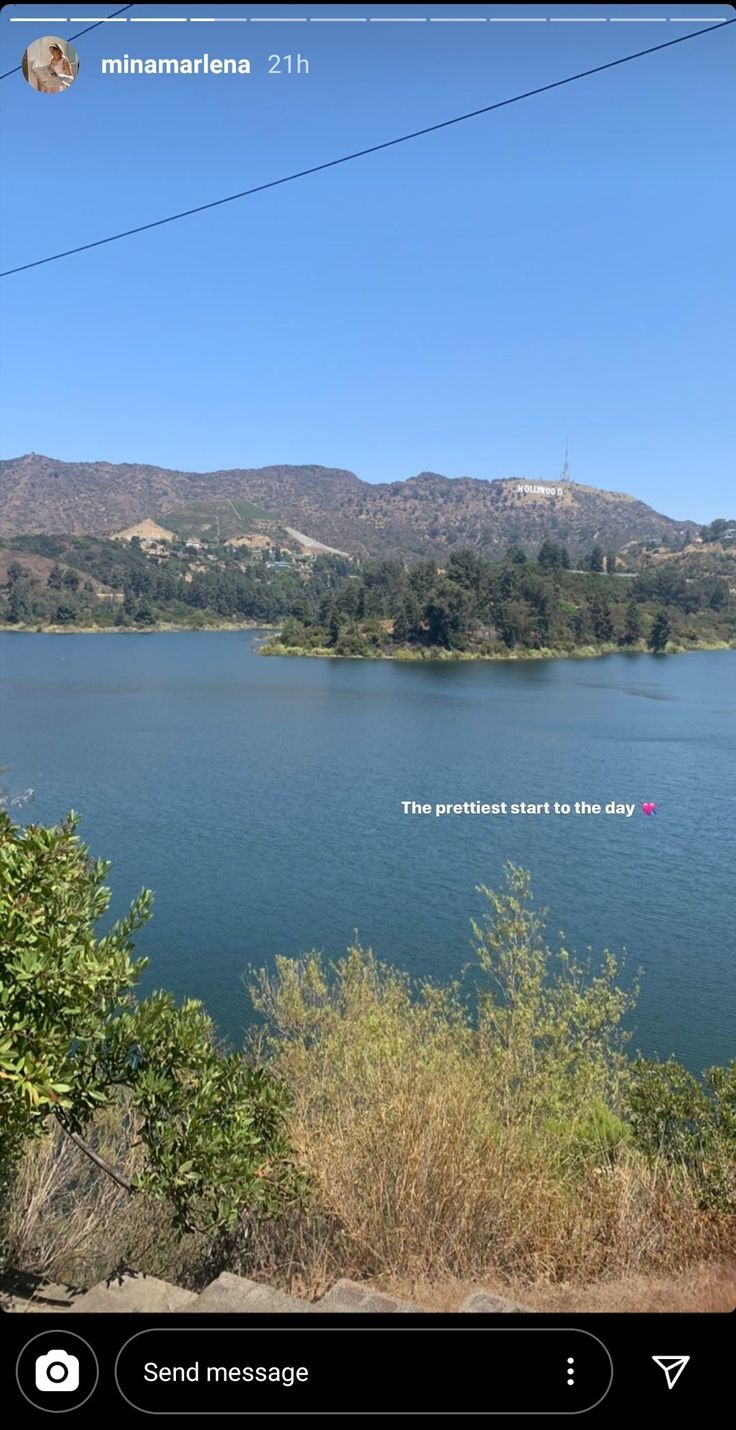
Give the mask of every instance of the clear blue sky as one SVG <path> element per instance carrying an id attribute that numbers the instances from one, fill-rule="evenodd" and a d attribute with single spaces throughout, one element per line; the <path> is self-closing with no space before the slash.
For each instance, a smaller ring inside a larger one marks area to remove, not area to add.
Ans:
<path id="1" fill-rule="evenodd" d="M 673 516 L 706 520 L 734 509 L 733 172 L 736 26 L 417 141 L 176 224 L 3 280 L 3 456 L 34 450 L 65 459 L 145 462 L 195 471 L 286 462 L 345 466 L 369 481 L 393 481 L 427 469 L 451 475 L 557 477 L 569 434 L 573 476 L 581 482 L 632 492 Z M 698 28 L 704 16 L 732 17 L 730 5 L 578 6 L 199 6 L 134 6 L 133 16 L 527 16 L 672 17 L 664 23 L 109 24 L 80 39 L 81 78 L 63 97 L 36 95 L 17 74 L 0 84 L 5 155 L 3 268 L 127 228 L 477 107 Z M 18 62 L 26 43 L 44 32 L 68 36 L 117 5 L 48 6 L 5 6 L 0 18 L 3 70 Z M 205 52 L 252 59 L 251 76 L 102 77 L 102 55 L 195 56 Z M 309 76 L 268 75 L 267 56 L 300 52 L 311 63 Z M 67 18 L 56 25 L 10 22 L 38 15 Z"/>

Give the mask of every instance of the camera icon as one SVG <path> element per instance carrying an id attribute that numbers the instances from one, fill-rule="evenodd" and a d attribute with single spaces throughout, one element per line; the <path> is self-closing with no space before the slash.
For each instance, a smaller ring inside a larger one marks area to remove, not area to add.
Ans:
<path id="1" fill-rule="evenodd" d="M 37 1356 L 35 1363 L 35 1385 L 38 1390 L 45 1392 L 72 1392 L 78 1390 L 80 1376 L 79 1359 L 62 1349 L 52 1349 L 44 1355 Z"/>

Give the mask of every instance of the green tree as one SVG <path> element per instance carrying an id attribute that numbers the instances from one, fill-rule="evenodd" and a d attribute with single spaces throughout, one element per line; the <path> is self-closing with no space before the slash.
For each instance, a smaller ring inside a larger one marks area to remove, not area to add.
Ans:
<path id="1" fill-rule="evenodd" d="M 431 560 L 423 560 L 412 566 L 408 574 L 408 584 L 412 594 L 422 607 L 428 601 L 437 581 L 437 568 L 435 562 Z"/>
<path id="2" fill-rule="evenodd" d="M 643 629 L 640 608 L 633 599 L 627 604 L 625 616 L 625 624 L 622 639 L 622 644 L 631 645 L 641 640 Z"/>
<path id="3" fill-rule="evenodd" d="M 135 1136 L 145 1153 L 142 1169 L 132 1186 L 111 1166 L 104 1169 L 132 1192 L 140 1187 L 171 1205 L 176 1226 L 214 1231 L 231 1227 L 240 1215 L 272 1214 L 299 1193 L 283 1128 L 283 1095 L 262 1070 L 217 1047 L 213 1027 L 201 1004 L 191 1001 L 177 1008 L 170 994 L 158 993 L 138 1003 L 132 993 L 146 960 L 133 958 L 133 936 L 150 914 L 151 896 L 143 891 L 125 917 L 100 938 L 94 928 L 109 906 L 109 891 L 102 885 L 108 866 L 92 861 L 76 835 L 74 815 L 57 828 L 17 827 L 4 812 L 0 816 L 0 1182 L 7 1188 L 27 1138 L 43 1134 L 52 1117 L 88 1156 L 84 1133 L 98 1109 L 116 1105 L 124 1095 L 134 1114 Z"/>
<path id="4" fill-rule="evenodd" d="M 393 634 L 394 640 L 401 644 L 418 640 L 421 635 L 421 615 L 419 606 L 413 594 L 409 593 L 400 605 L 394 621 Z"/>
<path id="5" fill-rule="evenodd" d="M 510 649 L 514 649 L 519 645 L 524 643 L 531 627 L 531 614 L 528 602 L 524 600 L 508 600 L 502 604 L 498 611 L 497 620 L 502 639 Z"/>
<path id="6" fill-rule="evenodd" d="M 461 648 L 469 623 L 470 603 L 466 592 L 449 580 L 444 580 L 439 582 L 426 606 L 424 614 L 427 626 L 427 639 L 429 644 L 449 648 Z"/>
<path id="7" fill-rule="evenodd" d="M 484 564 L 480 556 L 470 548 L 464 548 L 452 552 L 447 567 L 447 577 L 467 591 L 478 594 L 484 570 Z"/>
<path id="8" fill-rule="evenodd" d="M 590 553 L 589 562 L 591 571 L 596 572 L 604 572 L 604 555 L 603 550 L 599 545 L 595 545 Z"/>
<path id="9" fill-rule="evenodd" d="M 34 612 L 34 595 L 38 589 L 37 583 L 30 578 L 26 570 L 14 561 L 8 569 L 9 586 L 8 591 L 8 620 L 14 624 L 20 624 L 30 619 Z"/>
<path id="10" fill-rule="evenodd" d="M 668 616 L 665 610 L 661 610 L 655 617 L 648 640 L 649 648 L 656 653 L 664 652 L 671 636 L 671 628 Z"/>
<path id="11" fill-rule="evenodd" d="M 68 601 L 60 603 L 55 609 L 53 617 L 55 623 L 60 624 L 70 624 L 74 623 L 78 616 L 79 612 L 77 607 Z"/>
<path id="12" fill-rule="evenodd" d="M 329 611 L 325 618 L 329 636 L 329 644 L 335 647 L 340 637 L 341 625 L 340 614 L 335 604 L 332 602 Z"/>
<path id="13" fill-rule="evenodd" d="M 717 518 L 708 525 L 701 528 L 701 535 L 705 543 L 721 540 L 726 531 L 736 528 L 736 518 L 729 519 L 721 518 Z"/>
<path id="14" fill-rule="evenodd" d="M 548 570 L 570 569 L 570 559 L 567 548 L 547 538 L 542 544 L 537 558 L 539 565 Z"/>
<path id="15" fill-rule="evenodd" d="M 611 612 L 609 605 L 601 596 L 595 596 L 589 603 L 590 620 L 596 640 L 607 643 L 613 639 L 614 630 Z"/>

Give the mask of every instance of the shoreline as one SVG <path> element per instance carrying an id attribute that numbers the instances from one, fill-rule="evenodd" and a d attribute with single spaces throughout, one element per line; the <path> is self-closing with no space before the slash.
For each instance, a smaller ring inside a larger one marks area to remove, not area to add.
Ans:
<path id="1" fill-rule="evenodd" d="M 710 651 L 736 650 L 736 638 L 730 642 L 722 641 L 670 646 L 666 651 L 654 652 L 642 642 L 632 646 L 609 644 L 597 647 L 585 646 L 568 650 L 556 648 L 523 649 L 487 654 L 471 651 L 454 651 L 443 648 L 415 647 L 400 647 L 393 653 L 377 651 L 368 655 L 339 654 L 330 648 L 320 647 L 310 650 L 299 648 L 262 645 L 258 650 L 259 655 L 274 657 L 361 661 L 388 661 L 404 664 L 484 662 L 488 663 L 601 658 L 613 654 L 633 655 L 648 654 L 677 655 Z M 196 626 L 165 622 L 143 627 L 17 624 L 0 626 L 0 632 L 14 634 L 87 635 L 131 635 L 151 636 L 164 633 L 201 634 L 243 631 L 258 631 L 278 633 L 280 627 L 256 621 L 222 622 L 210 625 Z"/>
<path id="2" fill-rule="evenodd" d="M 224 622 L 198 626 L 167 622 L 143 626 L 90 626 L 74 624 L 52 624 L 46 625 L 28 624 L 0 625 L 0 632 L 31 634 L 45 634 L 124 635 L 128 634 L 141 635 L 151 635 L 176 632 L 189 633 L 200 633 L 247 630 L 278 631 L 278 626 L 256 621 Z"/>
<path id="3" fill-rule="evenodd" d="M 343 655 L 327 648 L 308 650 L 295 647 L 271 648 L 262 646 L 258 653 L 263 656 L 329 659 L 361 661 L 390 661 L 409 664 L 419 663 L 504 662 L 601 658 L 612 654 L 627 655 L 675 655 L 713 651 L 736 651 L 736 640 L 732 642 L 714 642 L 672 647 L 660 652 L 654 652 L 642 643 L 632 646 L 610 644 L 599 647 L 586 646 L 570 650 L 540 648 L 489 654 L 438 649 L 435 654 L 425 654 L 423 647 L 418 654 L 410 647 L 399 649 L 395 654 L 377 653 L 369 655 Z"/>

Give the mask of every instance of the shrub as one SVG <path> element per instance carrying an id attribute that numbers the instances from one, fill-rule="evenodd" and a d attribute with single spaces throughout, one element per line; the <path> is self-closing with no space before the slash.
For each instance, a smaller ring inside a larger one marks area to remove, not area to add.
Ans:
<path id="1" fill-rule="evenodd" d="M 177 1009 L 171 995 L 160 993 L 138 1003 L 132 993 L 145 961 L 133 959 L 132 936 L 149 914 L 150 894 L 142 892 L 126 916 L 101 938 L 93 927 L 108 907 L 110 893 L 102 884 L 108 866 L 91 860 L 75 833 L 74 816 L 57 828 L 17 827 L 4 812 L 0 816 L 0 1180 L 6 1192 L 28 1139 L 45 1134 L 50 1118 L 89 1156 L 100 1158 L 81 1136 L 101 1109 L 112 1106 L 123 1088 L 130 1098 L 129 1135 L 144 1151 L 133 1178 L 103 1163 L 104 1169 L 129 1191 L 139 1187 L 170 1205 L 178 1228 L 230 1229 L 240 1216 L 275 1215 L 301 1192 L 301 1180 L 293 1169 L 284 1132 L 284 1094 L 265 1071 L 217 1048 L 212 1024 L 200 1004 L 190 1001 Z"/>
<path id="2" fill-rule="evenodd" d="M 732 1213 L 736 1212 L 736 1059 L 727 1067 L 714 1067 L 707 1070 L 702 1084 L 673 1058 L 662 1064 L 641 1058 L 636 1062 L 628 1095 L 631 1124 L 635 1141 L 652 1163 L 660 1158 L 686 1169 L 696 1188 L 701 1205 Z"/>
<path id="3" fill-rule="evenodd" d="M 342 1274 L 403 1279 L 498 1276 L 587 1281 L 644 1270 L 662 1272 L 735 1245 L 733 1220 L 704 1207 L 697 1177 L 676 1158 L 646 1154 L 637 1143 L 629 1096 L 632 1075 L 621 1024 L 637 992 L 620 988 L 618 962 L 607 952 L 595 966 L 544 944 L 544 913 L 533 908 L 528 874 L 509 865 L 502 891 L 483 890 L 487 915 L 473 925 L 476 952 L 474 988 L 417 983 L 357 945 L 330 968 L 316 952 L 300 960 L 277 959 L 274 972 L 260 971 L 253 988 L 254 1003 L 266 1019 L 272 1064 L 290 1092 L 289 1128 L 293 1145 L 312 1186 L 312 1206 L 334 1229 L 331 1243 Z M 723 1084 L 721 1122 L 731 1116 L 730 1088 Z"/>
<path id="4" fill-rule="evenodd" d="M 91 864 L 70 820 L 58 829 L 18 829 L 2 815 L 0 843 L 0 1167 L 5 1181 L 5 1237 L 17 1265 L 70 1278 L 97 1279 L 121 1262 L 195 1286 L 226 1268 L 316 1290 L 338 1276 L 591 1281 L 649 1271 L 662 1275 L 721 1253 L 733 1254 L 736 1198 L 736 1066 L 710 1069 L 702 1083 L 674 1062 L 628 1061 L 622 1024 L 637 992 L 619 987 L 620 968 L 610 952 L 594 963 L 545 944 L 543 911 L 534 908 L 528 874 L 508 864 L 502 890 L 481 889 L 485 914 L 474 923 L 473 978 L 449 984 L 417 983 L 357 945 L 330 968 L 316 952 L 256 974 L 252 997 L 268 1026 L 254 1032 L 250 1058 L 221 1049 L 202 1005 L 158 993 L 138 1003 L 133 992 L 143 961 L 133 959 L 132 935 L 149 910 L 145 894 L 104 939 L 93 928 L 107 906 L 103 864 Z"/>

